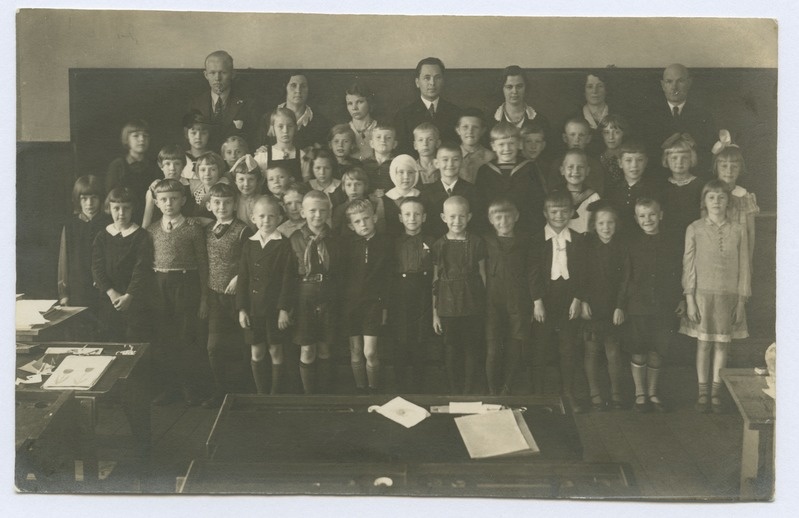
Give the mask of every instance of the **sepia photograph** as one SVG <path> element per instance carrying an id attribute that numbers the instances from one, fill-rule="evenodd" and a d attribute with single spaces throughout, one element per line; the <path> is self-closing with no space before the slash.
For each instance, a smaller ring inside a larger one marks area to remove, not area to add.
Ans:
<path id="1" fill-rule="evenodd" d="M 778 43 L 783 27 L 776 18 L 704 13 L 701 17 L 509 13 L 473 14 L 446 13 L 223 12 L 224 5 L 168 10 L 21 7 L 15 12 L 16 110 L 16 148 L 14 456 L 7 464 L 17 501 L 44 495 L 118 496 L 159 495 L 301 496 L 303 505 L 319 506 L 336 496 L 357 502 L 454 502 L 468 513 L 469 502 L 574 502 L 769 503 L 775 501 L 777 287 Z"/>

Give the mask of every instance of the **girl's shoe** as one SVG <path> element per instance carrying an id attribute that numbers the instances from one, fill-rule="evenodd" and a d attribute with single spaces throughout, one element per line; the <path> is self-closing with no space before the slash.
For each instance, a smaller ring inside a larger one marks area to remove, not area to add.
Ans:
<path id="1" fill-rule="evenodd" d="M 725 409 L 722 401 L 719 396 L 714 396 L 716 397 L 711 397 L 711 402 L 710 406 L 713 414 L 725 414 Z"/>
<path id="2" fill-rule="evenodd" d="M 591 396 L 591 407 L 594 412 L 603 412 L 607 410 L 606 404 L 601 395 Z"/>
<path id="3" fill-rule="evenodd" d="M 635 402 L 633 408 L 635 412 L 644 413 L 649 412 L 650 408 L 649 401 L 645 395 L 641 394 L 642 395 L 636 395 Z"/>
<path id="4" fill-rule="evenodd" d="M 710 400 L 708 394 L 700 394 L 695 405 L 695 409 L 698 413 L 707 414 L 710 410 Z"/>
<path id="5" fill-rule="evenodd" d="M 665 413 L 667 410 L 663 403 L 659 399 L 657 395 L 648 396 L 648 400 L 653 410 L 659 413 Z"/>

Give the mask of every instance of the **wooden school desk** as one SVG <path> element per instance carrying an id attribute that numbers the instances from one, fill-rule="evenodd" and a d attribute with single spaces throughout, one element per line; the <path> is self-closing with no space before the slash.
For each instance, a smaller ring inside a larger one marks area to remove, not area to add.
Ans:
<path id="1" fill-rule="evenodd" d="M 27 354 L 17 354 L 16 363 L 16 377 L 24 379 L 30 374 L 18 368 L 42 356 L 48 347 L 98 347 L 103 349 L 102 355 L 116 356 L 114 360 L 94 386 L 88 390 L 74 390 L 74 396 L 79 406 L 78 420 L 80 433 L 80 441 L 83 446 L 84 480 L 94 482 L 97 478 L 97 450 L 101 438 L 94 433 L 97 422 L 99 406 L 108 404 L 120 407 L 123 411 L 130 427 L 131 437 L 118 440 L 132 440 L 132 450 L 135 458 L 144 459 L 149 453 L 151 442 L 151 434 L 149 386 L 149 344 L 143 343 L 132 344 L 71 342 L 49 342 L 39 345 Z M 47 398 L 62 391 L 49 390 L 41 388 L 41 384 L 21 384 L 16 387 L 17 398 Z M 134 355 L 116 355 L 116 352 L 132 348 Z M 55 355 L 56 367 L 67 355 Z"/>
<path id="2" fill-rule="evenodd" d="M 78 323 L 81 317 L 79 315 L 84 312 L 88 308 L 77 306 L 61 306 L 57 309 L 53 309 L 47 313 L 46 317 L 49 321 L 45 324 L 27 329 L 16 329 L 16 340 L 19 342 L 42 342 L 54 340 L 61 340 L 70 338 L 69 334 L 73 326 Z"/>
<path id="3" fill-rule="evenodd" d="M 381 405 L 393 399 L 393 395 L 369 396 L 265 396 L 228 394 L 221 408 L 207 442 L 207 458 L 194 460 L 179 490 L 185 493 L 290 494 L 371 494 L 375 495 L 553 497 L 586 496 L 628 497 L 637 494 L 628 468 L 617 464 L 590 464 L 582 461 L 582 447 L 573 417 L 565 412 L 558 396 L 469 397 L 409 395 L 404 398 L 429 410 L 432 405 L 446 405 L 451 401 L 479 401 L 526 409 L 523 415 L 540 449 L 540 454 L 533 456 L 476 460 L 470 459 L 454 420 L 455 414 L 434 414 L 409 429 L 367 409 L 372 405 Z"/>
<path id="4" fill-rule="evenodd" d="M 774 435 L 776 418 L 775 413 L 775 400 L 763 392 L 767 385 L 765 376 L 756 374 L 752 368 L 729 369 L 721 369 L 720 375 L 728 389 L 743 419 L 743 437 L 740 488 L 742 500 L 756 500 L 769 499 L 773 496 L 774 486 Z"/>

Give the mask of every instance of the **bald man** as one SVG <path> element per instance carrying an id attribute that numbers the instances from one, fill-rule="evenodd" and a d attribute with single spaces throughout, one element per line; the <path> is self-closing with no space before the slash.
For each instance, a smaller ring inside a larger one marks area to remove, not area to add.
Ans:
<path id="1" fill-rule="evenodd" d="M 642 114 L 640 125 L 650 150 L 649 164 L 656 164 L 660 162 L 663 142 L 674 133 L 689 133 L 697 142 L 697 153 L 699 161 L 695 173 L 702 177 L 710 178 L 711 149 L 717 138 L 718 133 L 711 114 L 693 98 L 688 98 L 693 80 L 688 69 L 684 65 L 675 63 L 665 68 L 660 82 L 664 97 Z"/>
<path id="2" fill-rule="evenodd" d="M 256 143 L 252 140 L 256 131 L 256 122 L 253 117 L 253 100 L 243 97 L 234 87 L 235 70 L 233 64 L 233 58 L 225 50 L 218 50 L 208 55 L 205 60 L 203 74 L 210 88 L 190 101 L 189 110 L 198 110 L 212 122 L 209 149 L 219 154 L 221 146 L 227 137 L 234 135 L 242 136 L 250 146 L 250 152 L 254 149 Z"/>

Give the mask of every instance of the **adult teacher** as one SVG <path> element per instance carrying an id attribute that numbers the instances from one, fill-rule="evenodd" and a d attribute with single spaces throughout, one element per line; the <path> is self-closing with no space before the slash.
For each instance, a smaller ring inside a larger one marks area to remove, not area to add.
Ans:
<path id="1" fill-rule="evenodd" d="M 187 112 L 197 111 L 204 115 L 207 120 L 211 121 L 211 126 L 208 147 L 212 151 L 220 153 L 222 144 L 226 138 L 234 135 L 241 136 L 253 147 L 256 128 L 256 123 L 253 113 L 253 100 L 243 95 L 234 85 L 235 72 L 232 55 L 223 50 L 219 50 L 207 55 L 204 64 L 204 76 L 209 85 L 209 89 L 191 100 Z"/>
<path id="2" fill-rule="evenodd" d="M 307 150 L 312 147 L 327 147 L 327 133 L 330 127 L 329 123 L 318 111 L 314 111 L 308 104 L 309 92 L 309 83 L 306 75 L 298 70 L 289 73 L 284 83 L 285 93 L 285 101 L 277 106 L 288 108 L 295 113 L 297 120 L 297 131 L 294 144 L 298 149 Z"/>
<path id="3" fill-rule="evenodd" d="M 505 68 L 502 72 L 501 78 L 504 101 L 497 109 L 493 115 L 496 122 L 506 121 L 520 128 L 528 121 L 535 121 L 549 134 L 550 127 L 548 119 L 542 114 L 527 104 L 526 100 L 529 84 L 527 77 L 523 70 L 518 65 L 512 65 Z"/>
<path id="4" fill-rule="evenodd" d="M 593 133 L 591 141 L 589 145 L 589 150 L 595 154 L 601 153 L 604 148 L 601 123 L 610 113 L 619 114 L 615 107 L 612 113 L 611 108 L 607 102 L 607 76 L 605 72 L 597 71 L 589 71 L 583 75 L 583 94 L 585 102 L 580 111 L 578 116 L 583 117 L 589 125 Z"/>
<path id="5" fill-rule="evenodd" d="M 674 63 L 665 68 L 660 82 L 664 97 L 642 114 L 640 123 L 651 151 L 650 162 L 657 162 L 662 153 L 661 147 L 665 140 L 675 133 L 689 133 L 695 141 L 698 163 L 694 173 L 705 178 L 710 178 L 711 150 L 718 134 L 711 114 L 701 104 L 689 95 L 694 80 L 685 65 Z"/>
<path id="6" fill-rule="evenodd" d="M 445 67 L 442 61 L 436 57 L 428 57 L 419 61 L 416 67 L 415 85 L 421 95 L 416 100 L 400 109 L 397 113 L 394 120 L 398 143 L 396 154 L 409 154 L 413 156 L 418 156 L 413 147 L 413 129 L 423 122 L 431 122 L 438 128 L 441 141 L 459 142 L 455 129 L 459 115 L 459 108 L 455 105 L 440 97 L 445 83 L 444 79 Z"/>

